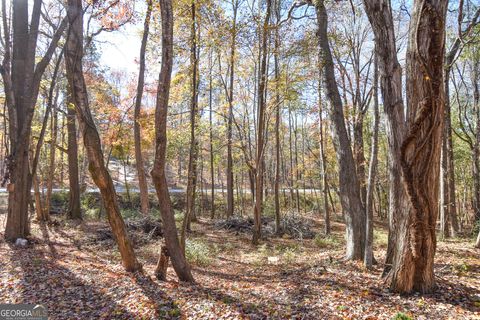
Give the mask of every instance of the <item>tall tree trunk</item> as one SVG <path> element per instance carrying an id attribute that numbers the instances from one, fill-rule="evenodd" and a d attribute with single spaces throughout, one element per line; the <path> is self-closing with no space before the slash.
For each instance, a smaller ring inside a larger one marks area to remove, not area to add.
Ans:
<path id="1" fill-rule="evenodd" d="M 272 0 L 267 0 L 266 12 L 261 32 L 261 57 L 260 70 L 257 96 L 258 94 L 257 131 L 257 142 L 256 159 L 255 163 L 256 167 L 255 186 L 254 226 L 252 241 L 253 244 L 258 244 L 261 237 L 261 218 L 263 206 L 264 163 L 265 137 L 266 97 L 267 67 L 267 46 L 269 35 L 269 24 L 271 12 L 271 8 Z"/>
<path id="2" fill-rule="evenodd" d="M 405 189 L 397 187 L 402 185 L 400 148 L 405 132 L 404 106 L 402 94 L 402 70 L 397 58 L 397 52 L 392 13 L 391 4 L 389 0 L 364 0 L 365 9 L 372 27 L 375 37 L 375 44 L 380 80 L 380 86 L 383 100 L 384 110 L 386 117 L 386 124 L 388 144 L 389 172 L 389 206 L 388 210 L 389 224 L 389 230 L 387 252 L 385 262 L 385 266 L 383 275 L 385 276 L 391 268 L 393 260 L 398 228 L 398 215 L 401 210 L 406 196 Z"/>
<path id="3" fill-rule="evenodd" d="M 443 83 L 443 72 L 445 32 L 445 21 L 447 6 L 447 1 L 438 0 L 424 1 L 415 0 L 413 8 L 407 54 L 407 69 L 408 129 L 401 148 L 402 175 L 407 195 L 399 216 L 397 239 L 393 264 L 386 281 L 394 292 L 407 293 L 415 291 L 424 293 L 433 291 L 435 287 L 435 280 L 433 267 L 436 244 L 435 228 L 438 212 L 439 180 L 440 176 L 440 157 L 444 117 L 445 89 Z"/>
<path id="4" fill-rule="evenodd" d="M 162 62 L 158 85 L 155 118 L 156 138 L 154 166 L 151 172 L 152 179 L 154 183 L 158 197 L 164 230 L 165 246 L 161 249 L 159 261 L 155 272 L 157 277 L 164 280 L 166 279 L 166 272 L 169 258 L 171 258 L 174 269 L 180 280 L 192 282 L 194 281 L 189 265 L 186 260 L 181 247 L 178 237 L 171 200 L 169 194 L 165 171 L 166 167 L 167 126 L 168 104 L 172 70 L 173 64 L 173 9 L 171 0 L 159 0 L 161 13 L 162 35 Z"/>
<path id="5" fill-rule="evenodd" d="M 318 110 L 319 114 L 319 131 L 320 165 L 320 171 L 322 182 L 323 205 L 324 213 L 324 231 L 325 235 L 329 235 L 331 233 L 330 218 L 330 214 L 328 202 L 328 181 L 326 169 L 326 161 L 325 146 L 323 128 L 323 113 L 322 94 L 321 69 L 319 64 L 319 84 L 318 82 L 319 108 Z"/>
<path id="6" fill-rule="evenodd" d="M 298 121 L 297 113 L 295 110 L 294 113 L 293 127 L 294 137 L 294 154 L 295 176 L 295 193 L 296 201 L 295 199 L 296 207 L 296 213 L 300 214 L 300 197 L 299 193 L 300 175 L 299 167 L 298 154 L 298 130 L 297 119 Z"/>
<path id="7" fill-rule="evenodd" d="M 319 0 L 315 4 L 318 28 L 317 34 L 320 46 L 320 55 L 321 61 L 323 82 L 326 87 L 327 97 L 331 105 L 330 115 L 332 123 L 332 138 L 336 152 L 339 168 L 340 198 L 344 212 L 346 224 L 347 247 L 346 254 L 346 259 L 363 260 L 365 243 L 365 210 L 362 204 L 360 192 L 360 185 L 356 173 L 355 164 L 350 143 L 345 124 L 342 101 L 335 78 L 334 66 L 327 34 L 327 21 L 328 17 L 323 0 Z"/>
<path id="8" fill-rule="evenodd" d="M 372 135 L 372 141 L 371 154 L 368 173 L 368 181 L 366 199 L 366 237 L 365 246 L 364 263 L 367 268 L 371 268 L 374 261 L 373 248 L 374 224 L 373 205 L 374 197 L 373 197 L 377 164 L 378 148 L 378 134 L 380 118 L 378 107 L 378 67 L 377 58 L 375 54 L 374 71 L 373 97 L 374 99 L 374 123 Z"/>
<path id="9" fill-rule="evenodd" d="M 191 220 L 194 215 L 196 194 L 197 177 L 198 173 L 197 167 L 198 163 L 199 143 L 196 135 L 198 123 L 198 60 L 197 51 L 196 0 L 192 0 L 191 5 L 191 45 L 190 60 L 192 76 L 191 81 L 191 94 L 190 117 L 190 143 L 189 156 L 188 177 L 186 199 L 186 211 L 184 216 L 181 234 L 181 244 L 183 249 L 185 249 L 186 234 L 187 230 L 190 230 L 190 224 Z"/>
<path id="10" fill-rule="evenodd" d="M 440 231 L 442 238 L 450 238 L 450 213 L 449 206 L 450 202 L 449 185 L 449 181 L 448 166 L 449 158 L 447 149 L 447 145 L 446 122 L 442 135 L 441 163 L 440 196 Z"/>
<path id="11" fill-rule="evenodd" d="M 230 72 L 229 77 L 228 108 L 227 133 L 227 169 L 226 173 L 227 177 L 227 217 L 232 216 L 234 212 L 234 192 L 233 187 L 234 182 L 233 175 L 233 167 L 232 144 L 232 132 L 233 110 L 234 77 L 235 65 L 236 40 L 237 30 L 236 26 L 237 22 L 238 0 L 232 0 L 232 5 L 233 17 L 231 33 L 231 42 L 229 64 L 229 68 Z"/>
<path id="12" fill-rule="evenodd" d="M 476 60 L 475 65 L 473 72 L 472 80 L 474 89 L 473 96 L 474 104 L 475 126 L 475 130 L 473 140 L 473 152 L 472 156 L 473 174 L 473 201 L 474 219 L 474 223 L 480 223 L 480 74 L 478 70 L 478 65 L 480 61 Z"/>
<path id="13" fill-rule="evenodd" d="M 274 191 L 275 213 L 275 231 L 278 235 L 281 231 L 281 227 L 280 222 L 281 222 L 280 203 L 279 195 L 280 177 L 281 166 L 280 151 L 280 136 L 281 114 L 280 89 L 280 78 L 279 61 L 280 39 L 279 31 L 280 15 L 280 0 L 275 0 L 275 15 L 276 23 L 274 43 L 274 62 L 275 84 L 275 133 L 275 168 Z"/>
<path id="14" fill-rule="evenodd" d="M 29 164 L 28 151 L 30 139 L 30 123 L 27 122 L 26 115 L 30 106 L 28 104 L 28 92 L 25 93 L 29 75 L 31 76 L 30 64 L 28 60 L 30 36 L 34 37 L 36 42 L 36 35 L 29 34 L 28 9 L 28 1 L 22 0 L 13 2 L 13 19 L 12 23 L 13 29 L 13 48 L 12 71 L 11 78 L 14 100 L 9 102 L 9 119 L 11 154 L 9 157 L 7 166 L 9 173 L 10 182 L 6 189 L 9 191 L 8 206 L 8 212 L 5 233 L 6 240 L 14 240 L 17 238 L 25 238 L 29 232 L 28 227 L 28 207 L 30 188 Z M 40 15 L 40 8 L 37 8 L 36 14 Z M 21 132 L 25 130 L 26 135 L 22 137 Z M 40 17 L 34 17 L 32 12 L 32 20 Z"/>
<path id="15" fill-rule="evenodd" d="M 44 211 L 41 209 L 43 208 L 41 196 L 39 183 L 37 174 L 34 174 L 33 179 L 34 194 L 35 202 L 35 206 L 36 218 L 39 222 L 44 220 L 43 214 L 44 216 Z"/>
<path id="16" fill-rule="evenodd" d="M 148 215 L 149 211 L 148 185 L 142 153 L 141 142 L 141 128 L 140 124 L 141 108 L 144 85 L 145 61 L 145 55 L 149 31 L 150 18 L 153 6 L 152 0 L 147 0 L 147 9 L 140 51 L 140 60 L 137 93 L 135 101 L 134 118 L 134 134 L 135 156 L 137 175 L 139 183 L 140 196 L 141 212 Z"/>
<path id="17" fill-rule="evenodd" d="M 72 94 L 70 88 L 68 88 L 67 120 L 67 137 L 68 151 L 67 155 L 68 163 L 69 187 L 69 205 L 67 215 L 67 219 L 82 219 L 80 200 L 80 191 L 78 161 L 78 147 L 77 136 L 75 106 L 72 98 Z"/>
<path id="18" fill-rule="evenodd" d="M 51 141 L 50 146 L 49 169 L 49 174 L 47 182 L 47 192 L 45 200 L 44 217 L 43 215 L 44 220 L 50 220 L 49 213 L 50 215 L 51 198 L 53 190 L 53 186 L 55 174 L 55 163 L 56 147 L 58 120 L 58 116 L 57 107 L 55 102 L 52 112 L 51 125 Z M 57 96 L 58 98 L 58 91 Z"/>
<path id="19" fill-rule="evenodd" d="M 213 50 L 210 50 L 209 59 L 209 103 L 209 136 L 210 158 L 210 164 L 211 196 L 211 212 L 210 216 L 213 220 L 215 217 L 215 181 L 214 162 L 213 139 L 213 108 L 212 110 L 213 104 L 213 78 L 212 74 L 213 68 Z"/>
<path id="20" fill-rule="evenodd" d="M 124 222 L 121 215 L 113 182 L 104 162 L 100 138 L 92 117 L 89 106 L 87 90 L 83 73 L 82 59 L 83 57 L 83 12 L 81 0 L 68 0 L 68 7 L 67 12 L 69 24 L 69 30 L 66 45 L 65 55 L 67 79 L 72 92 L 72 100 L 74 102 L 78 119 L 80 126 L 89 163 L 88 167 L 94 182 L 100 190 L 103 203 L 105 207 L 110 225 L 121 255 L 124 268 L 128 271 L 136 271 L 142 269 L 141 264 L 137 261 L 132 244 L 126 230 Z"/>

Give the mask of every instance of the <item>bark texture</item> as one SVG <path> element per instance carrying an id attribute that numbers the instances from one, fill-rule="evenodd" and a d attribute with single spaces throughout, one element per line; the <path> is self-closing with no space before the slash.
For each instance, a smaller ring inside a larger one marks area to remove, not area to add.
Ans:
<path id="1" fill-rule="evenodd" d="M 443 81 L 444 46 L 445 36 L 445 21 L 447 6 L 447 1 L 436 0 L 424 1 L 416 0 L 414 4 L 410 28 L 407 55 L 407 113 L 408 129 L 401 148 L 401 154 L 403 185 L 407 194 L 400 217 L 393 263 L 387 279 L 390 287 L 394 292 L 409 293 L 416 291 L 424 293 L 433 291 L 435 287 L 435 280 L 433 267 L 436 244 L 435 229 L 438 211 L 440 168 L 440 158 L 444 113 L 445 95 Z"/>

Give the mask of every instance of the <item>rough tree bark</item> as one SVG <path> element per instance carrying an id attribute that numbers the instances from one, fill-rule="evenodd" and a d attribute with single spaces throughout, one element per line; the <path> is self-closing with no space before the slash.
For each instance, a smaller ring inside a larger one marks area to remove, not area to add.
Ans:
<path id="1" fill-rule="evenodd" d="M 330 115 L 332 124 L 332 138 L 336 153 L 339 166 L 339 174 L 340 198 L 345 217 L 347 242 L 346 259 L 363 260 L 364 255 L 365 231 L 365 210 L 362 204 L 360 190 L 360 186 L 356 172 L 355 164 L 349 139 L 346 128 L 342 102 L 335 77 L 334 66 L 327 34 L 328 17 L 323 0 L 315 1 L 315 7 L 317 15 L 317 22 L 318 26 L 317 35 L 320 47 L 320 58 L 322 80 L 325 85 L 327 97 L 331 105 Z"/>
<path id="2" fill-rule="evenodd" d="M 81 0 L 68 0 L 67 4 L 68 6 L 67 13 L 69 24 L 69 29 L 66 43 L 65 58 L 66 72 L 68 81 L 72 94 L 72 100 L 74 103 L 89 163 L 88 167 L 94 182 L 100 190 L 103 203 L 105 207 L 110 225 L 121 255 L 124 268 L 128 271 L 134 271 L 141 270 L 142 266 L 137 260 L 123 220 L 118 205 L 116 193 L 111 177 L 105 165 L 103 155 L 100 138 L 92 117 L 89 106 L 87 90 L 83 73 L 82 59 L 83 57 L 83 12 Z"/>
<path id="3" fill-rule="evenodd" d="M 433 267 L 436 244 L 435 226 L 438 213 L 439 180 L 440 176 L 440 157 L 444 116 L 445 93 L 443 84 L 445 31 L 445 24 L 447 1 L 439 0 L 420 1 L 415 0 L 410 26 L 407 54 L 407 108 L 408 129 L 401 147 L 401 167 L 404 187 L 408 194 L 399 213 L 397 238 L 392 268 L 387 277 L 387 282 L 393 292 L 408 293 L 415 291 L 425 293 L 433 291 L 435 287 L 435 280 Z"/>
<path id="4" fill-rule="evenodd" d="M 389 230 L 387 252 L 385 262 L 384 275 L 386 275 L 390 269 L 392 264 L 396 239 L 397 229 L 397 216 L 401 209 L 405 196 L 405 192 L 404 188 L 399 188 L 402 182 L 401 173 L 401 161 L 400 148 L 405 131 L 404 106 L 402 95 L 402 70 L 397 58 L 397 51 L 391 5 L 390 1 L 386 0 L 364 0 L 365 9 L 372 27 L 375 37 L 375 44 L 380 80 L 380 86 L 383 100 L 384 110 L 386 117 L 386 123 L 388 144 L 389 172 L 389 208 L 388 212 L 389 222 Z"/>
<path id="5" fill-rule="evenodd" d="M 167 132 L 166 134 L 167 125 L 168 105 L 172 69 L 173 65 L 173 9 L 171 0 L 159 0 L 161 12 L 162 36 L 162 62 L 158 85 L 155 118 L 156 137 L 154 165 L 151 174 L 156 190 L 159 201 L 164 230 L 165 246 L 160 251 L 160 256 L 155 273 L 158 279 L 166 280 L 166 268 L 170 257 L 175 271 L 180 280 L 192 282 L 194 281 L 189 265 L 186 260 L 179 241 L 165 172 L 166 160 Z"/>
<path id="6" fill-rule="evenodd" d="M 145 62 L 145 58 L 146 48 L 149 32 L 150 19 L 153 6 L 152 0 L 147 0 L 147 10 L 145 19 L 140 51 L 139 71 L 134 113 L 134 134 L 135 156 L 137 175 L 139 184 L 140 196 L 141 212 L 145 215 L 149 213 L 149 208 L 148 185 L 142 153 L 141 142 L 141 131 L 140 120 L 141 108 L 144 86 Z"/>

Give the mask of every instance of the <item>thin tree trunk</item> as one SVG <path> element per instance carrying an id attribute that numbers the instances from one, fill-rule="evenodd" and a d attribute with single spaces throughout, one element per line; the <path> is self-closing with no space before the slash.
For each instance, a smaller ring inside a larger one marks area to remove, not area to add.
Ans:
<path id="1" fill-rule="evenodd" d="M 50 147 L 49 170 L 49 174 L 47 182 L 47 192 L 45 202 L 44 214 L 43 218 L 47 221 L 50 220 L 49 213 L 50 215 L 51 198 L 55 173 L 55 163 L 56 147 L 58 120 L 58 116 L 57 107 L 55 104 L 53 107 L 51 122 L 51 140 Z M 58 98 L 58 91 L 57 96 Z"/>
<path id="2" fill-rule="evenodd" d="M 194 281 L 189 265 L 186 260 L 179 241 L 167 182 L 165 169 L 166 163 L 167 127 L 168 103 L 173 62 L 173 9 L 171 0 L 159 0 L 161 12 L 162 36 L 162 62 L 158 85 L 155 116 L 156 140 L 154 165 L 151 174 L 156 190 L 160 206 L 164 231 L 165 247 L 161 247 L 159 262 L 155 271 L 156 277 L 165 281 L 168 261 L 171 258 L 174 269 L 180 280 L 190 282 Z"/>
<path id="3" fill-rule="evenodd" d="M 232 132 L 233 110 L 234 77 L 235 71 L 235 63 L 236 41 L 237 30 L 236 26 L 237 22 L 238 0 L 232 0 L 232 4 L 233 18 L 231 32 L 231 41 L 229 65 L 230 74 L 229 81 L 228 104 L 227 136 L 227 169 L 226 173 L 227 177 L 227 217 L 233 216 L 234 210 L 234 192 L 233 187 L 234 182 L 233 175 L 233 167 L 232 144 Z"/>
<path id="4" fill-rule="evenodd" d="M 197 77 L 198 73 L 197 41 L 196 12 L 196 0 L 192 0 L 191 7 L 191 49 L 190 60 L 192 76 L 191 81 L 191 94 L 190 117 L 190 145 L 189 156 L 188 177 L 186 199 L 186 209 L 181 232 L 181 243 L 183 250 L 185 249 L 186 233 L 190 228 L 191 219 L 194 215 L 196 193 L 198 156 L 199 150 L 198 141 L 196 134 L 198 123 L 198 81 Z"/>
<path id="5" fill-rule="evenodd" d="M 34 196 L 35 198 L 35 206 L 36 218 L 39 222 L 44 220 L 43 214 L 44 214 L 41 196 L 37 173 L 33 177 Z"/>
<path id="6" fill-rule="evenodd" d="M 449 185 L 448 162 L 449 162 L 448 155 L 447 146 L 446 125 L 442 134 L 441 166 L 440 192 L 440 231 L 442 238 L 450 238 L 450 213 L 449 206 L 450 202 L 449 195 Z"/>
<path id="7" fill-rule="evenodd" d="M 140 123 L 142 99 L 144 87 L 145 61 L 145 55 L 149 32 L 150 19 L 153 6 L 152 0 L 147 0 L 147 9 L 140 51 L 140 58 L 137 91 L 135 102 L 134 117 L 134 134 L 135 158 L 140 195 L 141 212 L 145 215 L 149 213 L 149 208 L 148 185 L 143 157 L 142 155 L 141 140 L 141 128 Z"/>
<path id="8" fill-rule="evenodd" d="M 67 122 L 67 137 L 68 151 L 67 155 L 68 163 L 69 187 L 69 205 L 67 215 L 67 219 L 82 219 L 81 211 L 80 196 L 79 171 L 78 166 L 78 149 L 75 108 L 71 91 L 68 86 Z"/>
<path id="9" fill-rule="evenodd" d="M 473 157 L 472 161 L 473 169 L 473 203 L 474 219 L 474 223 L 480 223 L 480 85 L 480 74 L 478 68 L 479 61 L 476 59 L 472 79 L 474 92 L 473 92 L 475 123 L 476 128 L 475 129 L 473 140 Z"/>
<path id="10" fill-rule="evenodd" d="M 210 156 L 210 170 L 211 178 L 210 176 L 211 184 L 211 216 L 210 214 L 211 219 L 215 219 L 215 181 L 214 162 L 213 139 L 213 108 L 212 110 L 213 104 L 213 79 L 212 72 L 213 66 L 212 55 L 213 50 L 211 50 L 209 56 L 209 65 L 210 63 L 209 72 L 209 134 Z"/>
<path id="11" fill-rule="evenodd" d="M 320 171 L 322 183 L 323 204 L 324 214 L 324 231 L 325 235 L 329 235 L 331 233 L 330 218 L 330 214 L 328 202 L 328 182 L 326 168 L 326 158 L 324 145 L 323 120 L 323 110 L 322 97 L 321 68 L 319 68 L 320 74 L 318 86 L 319 104 L 318 110 L 319 114 L 319 135 L 320 139 L 319 143 L 320 151 Z"/>
<path id="12" fill-rule="evenodd" d="M 374 123 L 372 135 L 372 146 L 368 174 L 368 181 L 366 199 L 366 235 L 365 248 L 364 263 L 367 268 L 371 268 L 374 261 L 373 249 L 374 221 L 373 208 L 375 180 L 377 167 L 378 145 L 378 134 L 380 118 L 378 104 L 378 69 L 377 58 L 375 54 L 374 71 L 373 97 L 374 99 Z"/>
<path id="13" fill-rule="evenodd" d="M 261 32 L 261 59 L 258 89 L 258 96 L 257 135 L 256 166 L 255 189 L 254 225 L 252 241 L 253 244 L 258 244 L 261 237 L 261 218 L 263 206 L 264 163 L 265 139 L 266 96 L 267 68 L 267 41 L 269 37 L 269 24 L 271 12 L 271 8 L 272 0 L 267 0 L 267 5 L 266 12 Z"/>
<path id="14" fill-rule="evenodd" d="M 280 151 L 280 136 L 281 114 L 280 91 L 280 78 L 279 61 L 280 39 L 279 33 L 280 13 L 280 0 L 275 0 L 275 11 L 276 23 L 274 43 L 274 62 L 275 84 L 275 106 L 276 110 L 275 119 L 275 168 L 274 191 L 275 215 L 275 231 L 278 235 L 281 231 L 281 227 L 280 223 L 281 218 L 279 193 L 280 177 L 281 166 Z"/>

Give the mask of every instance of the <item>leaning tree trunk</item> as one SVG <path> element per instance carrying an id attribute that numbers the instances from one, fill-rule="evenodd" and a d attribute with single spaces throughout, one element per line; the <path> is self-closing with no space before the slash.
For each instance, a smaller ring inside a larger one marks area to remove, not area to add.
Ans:
<path id="1" fill-rule="evenodd" d="M 355 164 L 350 143 L 345 124 L 342 101 L 340 96 L 335 78 L 334 66 L 327 34 L 327 21 L 328 17 L 323 1 L 324 0 L 320 0 L 315 3 L 318 27 L 317 34 L 320 46 L 320 54 L 323 82 L 325 84 L 327 97 L 331 105 L 330 115 L 332 123 L 332 138 L 336 153 L 339 166 L 339 174 L 340 198 L 345 217 L 346 225 L 347 246 L 346 257 L 348 259 L 363 260 L 364 254 L 365 232 L 365 211 L 361 201 L 360 186 L 356 172 Z"/>
<path id="2" fill-rule="evenodd" d="M 140 117 L 144 83 L 145 65 L 145 56 L 149 30 L 150 19 L 153 6 L 152 0 L 147 0 L 147 10 L 144 25 L 143 35 L 141 44 L 140 55 L 139 75 L 138 78 L 137 93 L 135 102 L 134 117 L 134 133 L 135 155 L 137 174 L 139 185 L 140 196 L 141 212 L 145 215 L 149 213 L 149 208 L 148 185 L 145 169 L 142 153 L 141 144 L 141 136 Z"/>
<path id="3" fill-rule="evenodd" d="M 408 129 L 401 148 L 402 176 L 407 195 L 399 216 L 397 239 L 395 253 L 392 268 L 388 274 L 387 281 L 391 289 L 396 292 L 405 293 L 416 291 L 424 293 L 433 291 L 435 287 L 434 266 L 434 258 L 436 247 L 436 237 L 435 230 L 438 211 L 440 168 L 440 158 L 444 113 L 445 94 L 443 82 L 443 73 L 445 30 L 445 22 L 447 1 L 439 0 L 423 1 L 415 0 L 411 22 L 407 55 L 407 69 Z"/>
<path id="4" fill-rule="evenodd" d="M 173 62 L 173 9 L 171 0 L 160 0 L 162 31 L 162 62 L 158 85 L 155 118 L 156 137 L 155 156 L 154 164 L 151 174 L 156 190 L 159 201 L 164 230 L 165 246 L 161 250 L 160 256 L 157 267 L 155 272 L 158 279 L 166 280 L 166 272 L 169 258 L 171 258 L 175 271 L 180 280 L 192 282 L 194 281 L 189 265 L 186 260 L 182 250 L 178 236 L 170 197 L 165 173 L 166 159 L 168 102 Z"/>
<path id="5" fill-rule="evenodd" d="M 79 123 L 89 163 L 88 167 L 94 182 L 100 190 L 102 199 L 113 234 L 119 248 L 124 268 L 128 271 L 134 271 L 141 270 L 141 265 L 136 258 L 131 241 L 126 231 L 125 225 L 121 215 L 113 182 L 104 162 L 100 138 L 92 117 L 89 106 L 87 90 L 83 74 L 82 60 L 83 56 L 83 12 L 81 0 L 68 0 L 68 8 L 67 12 L 69 24 L 69 30 L 66 44 L 65 57 L 67 78 L 72 94 L 72 101 L 74 102 Z"/>

